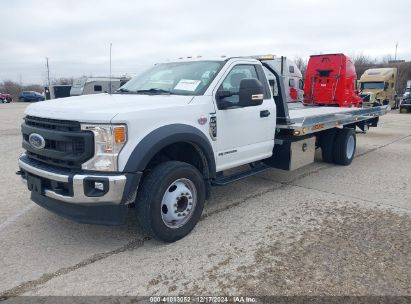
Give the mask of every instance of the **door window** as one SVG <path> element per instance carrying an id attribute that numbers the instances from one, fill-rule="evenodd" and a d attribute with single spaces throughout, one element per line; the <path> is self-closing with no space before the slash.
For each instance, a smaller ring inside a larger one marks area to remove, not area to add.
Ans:
<path id="1" fill-rule="evenodd" d="M 270 87 L 271 92 L 273 96 L 278 96 L 278 88 L 275 75 L 264 66 L 263 65 L 263 69 L 265 74 L 268 79 Z"/>
<path id="2" fill-rule="evenodd" d="M 248 79 L 253 78 L 258 79 L 256 69 L 254 65 L 237 65 L 231 70 L 217 91 L 229 91 L 232 93 L 239 93 L 240 83 L 242 79 Z M 233 95 L 224 99 L 233 103 L 239 103 L 239 95 Z"/>

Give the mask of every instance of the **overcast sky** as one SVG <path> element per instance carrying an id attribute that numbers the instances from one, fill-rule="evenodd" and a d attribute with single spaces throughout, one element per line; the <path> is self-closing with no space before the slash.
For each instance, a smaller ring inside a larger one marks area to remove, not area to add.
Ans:
<path id="1" fill-rule="evenodd" d="M 350 55 L 363 53 L 372 57 L 381 57 L 388 54 L 394 55 L 396 42 L 399 42 L 397 59 L 411 60 L 411 0 L 405 0 L 355 0 L 302 0 L 272 1 L 256 0 L 216 1 L 212 0 L 112 1 L 44 0 L 40 1 L 0 0 L 1 15 L 0 36 L 0 81 L 9 79 L 23 82 L 44 84 L 46 77 L 45 57 L 49 57 L 51 77 L 78 77 L 82 75 L 109 76 L 109 43 L 113 43 L 112 63 L 113 75 L 120 76 L 125 74 L 134 75 L 153 63 L 184 56 L 247 55 L 271 53 L 292 58 L 296 56 L 307 57 L 311 54 L 343 52 Z"/>

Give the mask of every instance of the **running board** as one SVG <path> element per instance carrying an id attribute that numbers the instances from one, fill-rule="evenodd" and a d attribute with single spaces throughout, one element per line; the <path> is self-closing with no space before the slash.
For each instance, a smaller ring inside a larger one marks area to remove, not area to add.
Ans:
<path id="1" fill-rule="evenodd" d="M 243 179 L 257 174 L 263 172 L 273 169 L 272 167 L 265 165 L 260 165 L 260 166 L 253 168 L 249 170 L 243 171 L 232 175 L 219 177 L 211 181 L 211 184 L 215 186 L 224 186 L 229 184 Z"/>

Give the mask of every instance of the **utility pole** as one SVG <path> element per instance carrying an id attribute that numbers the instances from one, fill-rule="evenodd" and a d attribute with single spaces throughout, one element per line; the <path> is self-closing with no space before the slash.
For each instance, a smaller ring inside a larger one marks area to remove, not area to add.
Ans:
<path id="1" fill-rule="evenodd" d="M 111 56 L 112 52 L 112 43 L 110 43 L 110 51 L 109 66 L 110 64 L 109 71 L 109 80 L 110 78 L 109 84 L 110 88 L 109 86 L 109 94 L 113 93 L 112 92 L 112 79 L 111 81 L 112 75 L 112 54 Z"/>
<path id="2" fill-rule="evenodd" d="M 397 57 L 397 51 L 398 45 L 398 41 L 396 42 L 395 51 L 395 56 L 394 60 L 396 61 Z"/>
<path id="3" fill-rule="evenodd" d="M 46 57 L 46 61 L 47 73 L 47 77 L 49 89 L 50 89 L 50 73 L 49 66 L 48 57 Z"/>

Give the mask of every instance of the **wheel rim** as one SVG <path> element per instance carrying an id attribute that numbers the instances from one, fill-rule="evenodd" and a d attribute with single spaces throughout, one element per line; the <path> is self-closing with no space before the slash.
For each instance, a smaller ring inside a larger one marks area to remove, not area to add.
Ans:
<path id="1" fill-rule="evenodd" d="M 355 141 L 353 136 L 351 135 L 348 139 L 346 149 L 346 155 L 349 160 L 353 155 L 355 146 Z"/>
<path id="2" fill-rule="evenodd" d="M 184 178 L 175 181 L 167 188 L 163 196 L 161 204 L 161 216 L 164 223 L 167 227 L 174 229 L 178 228 L 186 224 L 192 216 L 196 206 L 197 200 L 197 193 L 196 188 L 194 184 L 191 180 Z"/>

